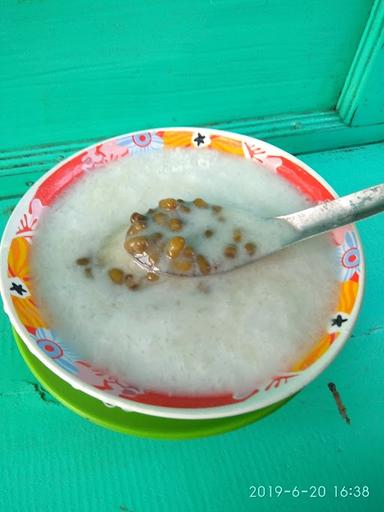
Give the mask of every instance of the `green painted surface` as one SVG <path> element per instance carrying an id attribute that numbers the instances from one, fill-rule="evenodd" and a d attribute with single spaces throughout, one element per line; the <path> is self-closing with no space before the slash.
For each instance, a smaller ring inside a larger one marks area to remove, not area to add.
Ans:
<path id="1" fill-rule="evenodd" d="M 357 108 L 352 122 L 353 126 L 382 123 L 384 126 L 384 20 L 382 32 L 383 33 L 382 42 L 382 46 L 367 80 L 366 86 L 360 100 L 359 105 Z M 384 12 L 384 3 L 383 5 L 383 14 Z"/>
<path id="2" fill-rule="evenodd" d="M 104 2 L 45 0 L 10 0 L 2 3 L 1 11 L 3 23 L 0 38 L 0 63 L 2 74 L 0 85 L 0 119 L 2 123 L 1 144 L 2 148 L 20 148 L 31 145 L 74 141 L 88 137 L 100 138 L 147 127 L 220 123 L 286 114 L 325 111 L 334 109 L 373 3 L 369 0 L 268 0 L 245 0 L 240 3 L 233 0 L 206 1 L 130 2 L 119 0 Z"/>
<path id="3" fill-rule="evenodd" d="M 348 129 L 333 110 L 353 59 L 373 2 L 369 0 L 295 0 L 287 3 L 281 0 L 169 2 L 83 2 L 51 0 L 11 0 L 2 3 L 0 108 L 1 134 L 0 168 L 0 232 L 20 195 L 45 171 L 66 156 L 95 140 L 137 129 L 159 126 L 213 124 L 260 136 L 291 151 L 300 152 L 384 139 L 383 124 Z M 360 228 L 367 259 L 367 287 L 361 315 L 350 340 L 336 361 L 317 379 L 281 410 L 246 428 L 217 437 L 175 443 L 125 436 L 93 425 L 61 405 L 40 387 L 18 354 L 5 314 L 0 314 L 0 509 L 12 512 L 122 511 L 131 512 L 183 511 L 192 512 L 272 511 L 377 512 L 383 501 L 382 475 L 384 470 L 383 401 L 384 325 L 382 290 L 383 216 L 364 221 Z M 383 181 L 384 143 L 306 155 L 302 158 L 320 172 L 340 194 Z M 355 113 L 357 124 L 382 123 L 380 66 L 367 76 L 367 93 Z M 248 499 L 251 484 L 306 488 L 323 484 L 329 494 L 324 498 L 293 497 Z M 332 498 L 333 485 L 370 485 L 370 498 Z M 331 381 L 337 385 L 352 421 L 349 426 L 341 419 L 326 384 Z"/>
<path id="4" fill-rule="evenodd" d="M 375 0 L 368 20 L 356 52 L 337 105 L 338 112 L 346 124 L 354 126 L 361 126 L 384 123 L 384 0 Z"/>
<path id="5" fill-rule="evenodd" d="M 336 112 L 320 112 L 322 113 L 271 117 L 263 120 L 243 121 L 223 124 L 217 123 L 212 127 L 252 136 L 267 141 L 292 153 L 307 153 L 375 142 L 380 142 L 384 140 L 384 123 L 359 127 L 350 127 L 343 122 Z M 89 138 L 70 143 L 46 144 L 9 150 L 0 150 L 0 175 L 20 175 L 20 178 L 13 183 L 13 189 L 7 192 L 14 194 L 16 190 L 25 189 L 22 176 L 30 173 L 37 177 L 64 158 L 93 144 L 103 139 L 100 138 Z M 128 124 L 122 132 L 114 135 L 120 135 L 129 131 L 133 128 Z"/>
<path id="6" fill-rule="evenodd" d="M 382 391 L 384 355 L 384 323 L 382 285 L 384 216 L 380 215 L 360 223 L 360 232 L 365 249 L 367 268 L 366 292 L 360 316 L 352 336 L 341 353 L 328 369 L 287 405 L 263 420 L 240 430 L 212 438 L 173 442 L 137 438 L 115 433 L 92 424 L 65 408 L 41 389 L 18 353 L 5 314 L 0 314 L 0 475 L 0 510 L 12 512 L 89 512 L 93 511 L 114 512 L 204 512 L 263 511 L 376 512 L 381 510 L 384 494 L 382 483 L 384 443 L 384 399 Z M 383 181 L 384 144 L 373 145 L 306 155 L 302 158 L 323 175 L 341 195 Z M 249 499 L 249 486 L 254 485 L 308 488 L 312 485 L 324 485 L 328 491 L 326 498 L 292 497 Z M 0 231 L 23 189 L 22 181 L 14 185 L 13 170 L 18 181 L 20 166 L 0 176 L 1 199 L 0 204 Z M 332 498 L 333 485 L 369 485 L 370 498 Z M 327 386 L 327 382 L 335 382 L 351 419 L 348 426 L 340 417 Z M 32 157 L 19 155 L 17 162 L 21 165 Z M 22 178 L 27 182 L 36 176 L 26 171 Z"/>

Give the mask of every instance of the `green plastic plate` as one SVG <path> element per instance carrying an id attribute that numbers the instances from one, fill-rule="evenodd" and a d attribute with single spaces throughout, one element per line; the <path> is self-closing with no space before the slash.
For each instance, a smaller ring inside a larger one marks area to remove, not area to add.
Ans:
<path id="1" fill-rule="evenodd" d="M 151 416 L 133 412 L 127 412 L 117 408 L 109 408 L 100 401 L 74 388 L 54 374 L 37 359 L 28 349 L 14 329 L 13 334 L 22 357 L 36 378 L 52 396 L 68 408 L 88 420 L 96 424 L 121 433 L 150 438 L 176 440 L 196 438 L 219 434 L 237 429 L 252 423 L 270 414 L 279 408 L 293 397 L 290 397 L 262 409 L 236 416 L 216 419 L 194 420 L 181 420 Z"/>

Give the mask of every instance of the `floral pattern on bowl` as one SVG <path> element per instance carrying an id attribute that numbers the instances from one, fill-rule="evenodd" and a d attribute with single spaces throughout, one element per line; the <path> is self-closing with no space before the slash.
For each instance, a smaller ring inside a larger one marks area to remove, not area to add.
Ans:
<path id="1" fill-rule="evenodd" d="M 331 233 L 339 254 L 340 277 L 339 302 L 327 329 L 309 353 L 284 374 L 273 376 L 262 386 L 245 395 L 230 394 L 210 395 L 170 395 L 151 389 L 138 389 L 133 382 L 125 381 L 103 369 L 95 368 L 91 361 L 85 361 L 57 337 L 43 320 L 34 296 L 29 267 L 29 255 L 39 220 L 42 214 L 64 190 L 86 174 L 113 161 L 150 151 L 160 151 L 171 148 L 186 147 L 200 151 L 213 150 L 231 154 L 254 161 L 287 180 L 309 199 L 316 202 L 332 199 L 335 195 L 326 183 L 317 174 L 296 158 L 281 150 L 264 142 L 248 137 L 221 131 L 201 128 L 171 128 L 131 133 L 99 143 L 78 153 L 61 163 L 41 178 L 37 184 L 28 191 L 14 211 L 5 231 L 2 242 L 2 265 L 1 288 L 5 309 L 9 315 L 11 322 L 33 354 L 55 373 L 75 387 L 109 404 L 132 410 L 163 416 L 178 417 L 216 417 L 232 415 L 260 408 L 283 399 L 299 390 L 319 373 L 335 356 L 347 339 L 357 315 L 361 301 L 363 266 L 360 242 L 355 228 L 351 226 L 338 229 Z"/>

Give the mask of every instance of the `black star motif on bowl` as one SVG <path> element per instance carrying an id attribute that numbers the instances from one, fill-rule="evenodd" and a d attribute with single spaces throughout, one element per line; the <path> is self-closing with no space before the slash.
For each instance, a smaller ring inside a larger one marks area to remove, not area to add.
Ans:
<path id="1" fill-rule="evenodd" d="M 201 134 L 201 133 L 198 132 L 198 134 L 196 138 L 194 138 L 194 142 L 196 142 L 199 147 L 201 145 L 199 144 L 204 144 L 204 140 L 206 137 L 206 136 Z"/>
<path id="2" fill-rule="evenodd" d="M 12 282 L 12 286 L 10 289 L 10 291 L 14 291 L 19 295 L 23 296 L 24 293 L 28 293 L 26 292 L 28 291 L 23 288 L 22 284 L 18 284 L 14 282 Z"/>
<path id="3" fill-rule="evenodd" d="M 337 327 L 341 327 L 343 323 L 347 321 L 348 320 L 347 318 L 343 318 L 339 313 L 337 316 L 337 317 L 332 319 L 332 326 L 337 325 Z"/>

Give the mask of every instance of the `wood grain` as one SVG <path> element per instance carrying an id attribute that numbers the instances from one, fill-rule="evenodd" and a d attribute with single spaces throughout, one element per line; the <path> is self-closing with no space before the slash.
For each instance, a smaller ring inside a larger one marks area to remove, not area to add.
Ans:
<path id="1" fill-rule="evenodd" d="M 382 392 L 382 369 L 384 362 L 384 326 L 382 288 L 383 248 L 383 215 L 361 222 L 359 229 L 364 246 L 368 272 L 365 297 L 359 320 L 349 341 L 341 353 L 325 372 L 282 409 L 260 422 L 238 431 L 217 437 L 183 442 L 154 441 L 120 435 L 95 426 L 65 409 L 41 390 L 18 354 L 5 315 L 0 314 L 0 475 L 0 510 L 12 512 L 99 512 L 154 512 L 189 511 L 193 512 L 272 511 L 356 512 L 380 509 L 384 496 L 382 484 L 384 441 L 382 426 L 384 421 L 384 400 Z M 344 194 L 382 181 L 382 162 L 384 158 L 384 143 L 342 150 L 304 155 L 303 159 L 327 179 L 337 192 Z M 251 484 L 307 488 L 311 485 L 326 485 L 329 494 L 323 499 L 281 497 L 255 500 L 248 498 Z M 337 500 L 331 496 L 332 486 L 370 485 L 371 495 L 368 499 L 346 498 Z M 327 386 L 330 381 L 336 384 L 351 419 L 351 426 L 342 420 Z M 16 176 L 0 175 L 1 196 L 23 193 L 22 183 L 14 182 Z M 17 199 L 0 199 L 0 232 Z M 20 174 L 26 182 L 40 172 L 37 165 L 36 172 Z"/>
<path id="2" fill-rule="evenodd" d="M 356 108 L 352 122 L 352 126 L 363 126 L 375 124 L 379 124 L 384 125 L 384 1 L 383 3 L 383 14 L 382 43 L 381 48 L 367 78 L 364 90 L 361 94 L 359 104 Z"/>
<path id="3" fill-rule="evenodd" d="M 0 63 L 2 76 L 0 91 L 1 146 L 8 149 L 50 143 L 108 136 L 148 127 L 221 123 L 285 114 L 334 110 L 338 96 L 351 63 L 373 2 L 369 0 L 291 0 L 245 0 L 241 3 L 231 0 L 160 2 L 125 2 L 121 0 L 92 2 L 31 0 L 11 0 L 2 3 L 2 27 L 0 43 Z"/>
<path id="4" fill-rule="evenodd" d="M 384 123 L 384 0 L 375 0 L 371 12 L 341 93 L 337 106 L 337 110 L 345 123 L 354 126 L 363 126 L 373 124 Z"/>
<path id="5" fill-rule="evenodd" d="M 211 125 L 211 127 L 232 131 L 260 138 L 292 153 L 306 153 L 333 148 L 338 148 L 370 142 L 384 141 L 384 124 L 360 127 L 351 127 L 344 124 L 335 112 L 325 112 L 322 113 L 271 117 L 263 120 L 253 120 Z M 96 142 L 103 140 L 106 135 L 91 139 L 87 139 L 66 143 L 51 144 L 47 143 L 34 146 L 10 150 L 0 150 L 0 177 L 14 177 L 7 187 L 7 197 L 14 197 L 25 192 L 29 186 L 43 174 L 65 158 Z"/>

